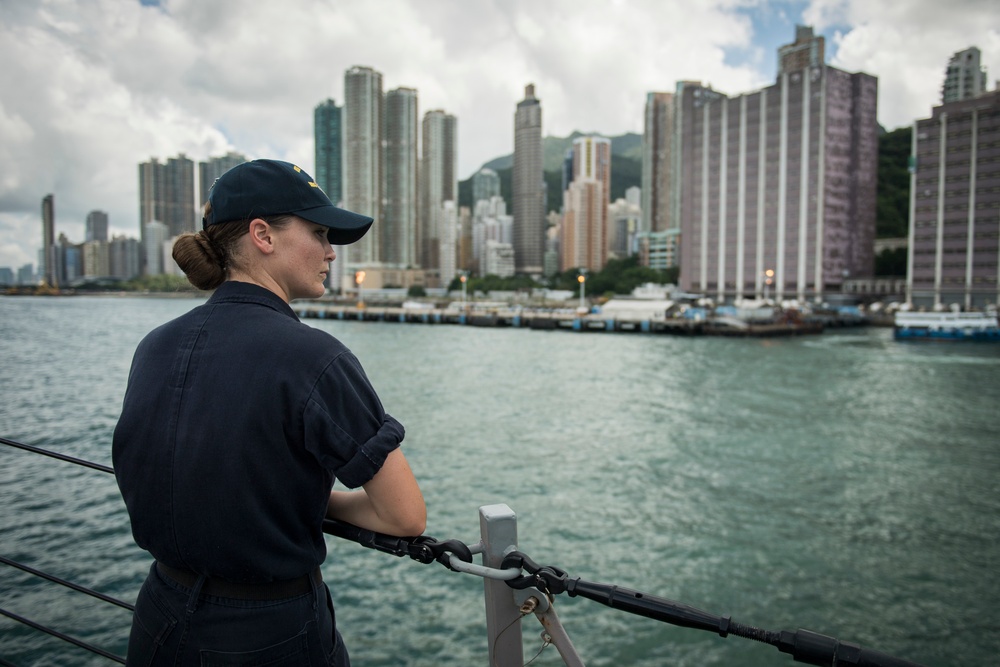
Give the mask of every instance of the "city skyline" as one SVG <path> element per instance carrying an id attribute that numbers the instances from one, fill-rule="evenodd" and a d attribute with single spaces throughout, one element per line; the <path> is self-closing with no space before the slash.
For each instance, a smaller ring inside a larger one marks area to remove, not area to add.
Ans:
<path id="1" fill-rule="evenodd" d="M 41 197 L 55 194 L 57 230 L 82 240 L 88 211 L 108 211 L 111 235 L 139 233 L 135 164 L 182 153 L 196 161 L 235 150 L 252 157 L 279 157 L 315 171 L 311 112 L 327 97 L 343 105 L 342 72 L 354 65 L 369 66 L 385 74 L 384 88 L 413 87 L 420 94 L 420 110 L 442 108 L 458 117 L 458 178 L 463 181 L 488 159 L 513 153 L 513 109 L 527 83 L 535 83 L 545 107 L 544 136 L 568 136 L 574 129 L 609 136 L 642 131 L 646 93 L 672 89 L 679 80 L 698 80 L 732 96 L 772 84 L 776 73 L 776 50 L 800 24 L 812 24 L 825 39 L 828 64 L 879 76 L 879 122 L 890 131 L 924 117 L 938 103 L 946 65 L 952 54 L 974 45 L 981 50 L 991 89 L 1000 67 L 1000 22 L 985 1 L 966 0 L 944 6 L 916 1 L 899 7 L 869 7 L 863 3 L 789 0 L 731 7 L 731 3 L 582 2 L 565 8 L 558 1 L 539 8 L 515 0 L 500 7 L 442 1 L 424 4 L 392 2 L 392 11 L 349 2 L 311 12 L 313 4 L 291 2 L 279 8 L 244 2 L 239 12 L 174 3 L 118 3 L 104 7 L 66 5 L 2 6 L 0 49 L 9 65 L 0 76 L 0 154 L 11 167 L 0 185 L 0 266 L 36 265 L 41 239 Z M 268 25 L 283 38 L 258 53 L 251 32 L 240 25 Z M 593 85 L 603 86 L 608 94 L 592 96 Z M 231 39 L 217 40 L 221 28 Z"/>

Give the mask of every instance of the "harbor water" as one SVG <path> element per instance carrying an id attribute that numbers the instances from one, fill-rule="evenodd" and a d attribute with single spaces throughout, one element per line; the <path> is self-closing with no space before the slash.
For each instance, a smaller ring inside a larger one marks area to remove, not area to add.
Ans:
<path id="1" fill-rule="evenodd" d="M 478 542 L 478 507 L 505 502 L 518 516 L 518 547 L 539 564 L 558 566 L 574 577 L 631 588 L 771 630 L 805 628 L 928 665 L 995 665 L 1000 649 L 998 622 L 1000 543 L 1000 345 L 899 343 L 882 328 L 841 329 L 812 336 L 775 339 L 739 339 L 318 320 L 304 320 L 344 341 L 358 355 L 388 411 L 407 427 L 404 448 L 428 501 L 428 535 Z M 110 443 L 135 345 L 148 330 L 202 302 L 197 298 L 107 297 L 0 297 L 0 436 L 110 466 Z M 329 553 L 322 570 L 335 599 L 338 623 L 357 667 L 488 664 L 482 580 L 327 537 Z M 132 602 L 151 561 L 132 541 L 126 513 L 112 475 L 0 445 L 0 555 Z M 665 624 L 608 608 L 588 600 L 558 596 L 555 609 L 587 666 L 792 665 L 792 659 L 768 645 Z M 124 656 L 130 613 L 0 564 L 0 607 Z M 110 662 L 0 616 L 0 659 L 16 665 L 106 665 Z M 523 621 L 525 662 L 541 649 L 541 626 L 531 616 Z M 552 645 L 532 665 L 563 664 Z M 260 356 L 245 363 L 267 365 L 269 341 L 262 341 Z"/>

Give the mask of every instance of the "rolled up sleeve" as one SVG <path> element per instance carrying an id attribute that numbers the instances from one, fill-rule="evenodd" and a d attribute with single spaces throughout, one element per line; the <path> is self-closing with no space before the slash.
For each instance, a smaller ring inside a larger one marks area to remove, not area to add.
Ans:
<path id="1" fill-rule="evenodd" d="M 389 454 L 401 444 L 405 434 L 402 424 L 385 412 L 378 397 L 356 358 L 348 352 L 330 364 L 310 395 L 303 414 L 304 447 L 328 470 L 348 488 L 357 488 L 370 481 L 381 468 Z"/>
<path id="2" fill-rule="evenodd" d="M 371 480 L 381 468 L 390 452 L 399 447 L 404 435 L 403 426 L 396 420 L 386 413 L 386 420 L 376 434 L 362 445 L 355 454 L 336 474 L 343 484 L 349 488 L 357 488 Z"/>

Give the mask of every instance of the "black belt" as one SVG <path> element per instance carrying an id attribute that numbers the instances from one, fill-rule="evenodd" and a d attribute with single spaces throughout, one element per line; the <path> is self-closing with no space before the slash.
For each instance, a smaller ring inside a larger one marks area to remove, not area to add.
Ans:
<path id="1" fill-rule="evenodd" d="M 322 583 L 322 576 L 318 566 L 313 572 L 293 579 L 258 583 L 236 583 L 217 578 L 207 577 L 202 585 L 201 594 L 245 600 L 276 600 L 294 597 L 311 592 L 314 586 Z M 157 560 L 157 570 L 163 575 L 186 588 L 194 588 L 200 576 L 193 571 L 171 567 Z"/>

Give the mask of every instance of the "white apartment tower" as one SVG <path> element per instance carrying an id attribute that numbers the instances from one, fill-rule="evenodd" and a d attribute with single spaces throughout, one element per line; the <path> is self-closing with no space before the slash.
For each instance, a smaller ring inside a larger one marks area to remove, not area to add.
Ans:
<path id="1" fill-rule="evenodd" d="M 942 104 L 975 98 L 986 92 L 987 88 L 987 74 L 981 63 L 981 53 L 979 49 L 973 46 L 952 56 L 947 67 L 945 78 L 942 88 Z"/>
<path id="2" fill-rule="evenodd" d="M 356 66 L 346 70 L 344 81 L 345 102 L 343 110 L 343 204 L 346 209 L 372 217 L 375 221 L 370 232 L 349 248 L 338 249 L 341 271 L 353 273 L 354 267 L 379 261 L 381 249 L 383 162 L 383 109 L 382 74 L 371 68 Z"/>
<path id="3" fill-rule="evenodd" d="M 457 118 L 440 110 L 431 110 L 424 115 L 420 181 L 420 204 L 417 243 L 421 266 L 428 274 L 428 284 L 433 287 L 437 276 L 443 279 L 443 270 L 450 266 L 453 275 L 455 262 L 455 235 L 447 229 L 445 203 L 450 201 L 457 207 L 457 181 L 456 176 L 457 146 Z"/>
<path id="4" fill-rule="evenodd" d="M 401 88 L 385 93 L 385 149 L 384 160 L 385 182 L 384 204 L 381 230 L 381 261 L 390 268 L 411 268 L 418 263 L 416 248 L 418 191 L 417 160 L 419 137 L 417 91 L 409 88 Z"/>

